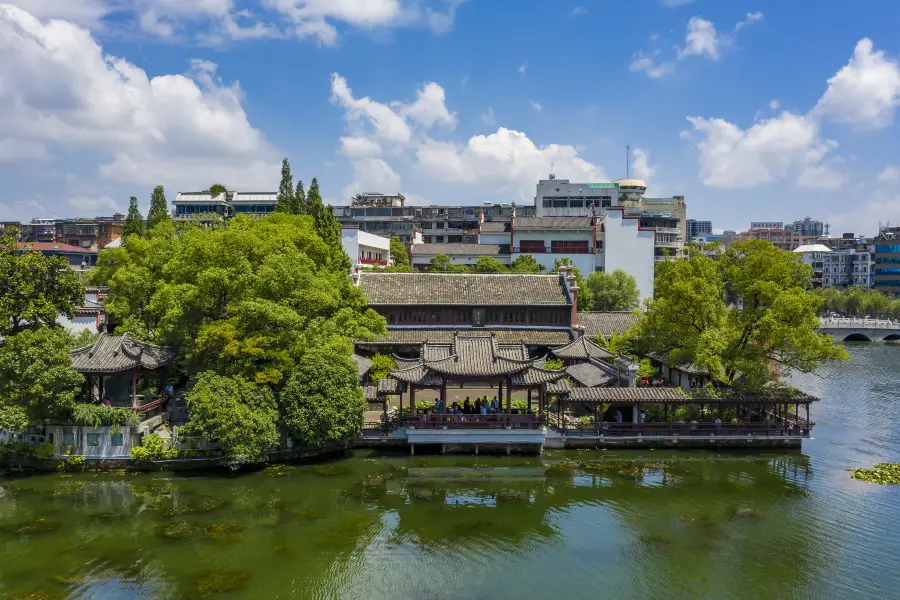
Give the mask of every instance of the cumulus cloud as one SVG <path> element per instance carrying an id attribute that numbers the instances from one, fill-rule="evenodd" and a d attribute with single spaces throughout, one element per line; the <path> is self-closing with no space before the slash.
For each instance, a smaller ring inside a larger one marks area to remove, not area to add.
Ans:
<path id="1" fill-rule="evenodd" d="M 81 214 L 102 214 L 118 212 L 122 212 L 122 208 L 114 199 L 109 196 L 76 196 L 68 199 L 68 204 L 78 210 L 85 211 Z"/>
<path id="2" fill-rule="evenodd" d="M 696 142 L 700 155 L 700 179 L 707 186 L 721 188 L 747 188 L 769 183 L 793 173 L 796 177 L 796 184 L 802 187 L 832 190 L 843 182 L 843 177 L 825 156 L 838 145 L 832 140 L 820 141 L 817 123 L 811 118 L 785 111 L 780 116 L 759 121 L 746 130 L 723 119 L 710 119 L 699 117 L 688 117 L 694 132 L 683 132 L 682 136 Z"/>
<path id="3" fill-rule="evenodd" d="M 894 110 L 900 103 L 900 63 L 887 57 L 883 51 L 875 51 L 873 43 L 869 38 L 864 38 L 857 43 L 850 61 L 828 80 L 828 88 L 813 110 L 813 114 L 840 123 L 854 126 L 858 129 L 880 129 L 892 124 Z"/>
<path id="4" fill-rule="evenodd" d="M 6 0 L 42 19 L 57 18 L 98 29 L 135 24 L 143 34 L 164 38 L 182 37 L 212 44 L 267 37 L 294 37 L 314 40 L 321 44 L 330 45 L 337 43 L 340 37 L 338 27 L 345 26 L 368 30 L 408 27 L 425 27 L 436 33 L 444 33 L 452 29 L 457 8 L 467 0 L 243 0 L 72 0 Z"/>
<path id="5" fill-rule="evenodd" d="M 731 32 L 723 34 L 718 31 L 714 23 L 700 16 L 691 17 L 687 24 L 683 45 L 675 47 L 673 58 L 663 58 L 663 51 L 660 47 L 650 51 L 641 50 L 635 53 L 630 66 L 630 71 L 643 72 L 653 78 L 663 77 L 674 72 L 677 62 L 693 57 L 702 57 L 715 61 L 719 59 L 724 48 L 731 45 L 735 34 L 744 27 L 762 20 L 764 16 L 762 12 L 746 13 L 744 19 L 735 24 Z M 654 34 L 650 41 L 656 41 L 660 38 Z"/>
<path id="6" fill-rule="evenodd" d="M 382 148 L 376 141 L 362 137 L 340 137 L 340 153 L 349 158 L 367 158 L 380 156 L 382 153 Z"/>
<path id="7" fill-rule="evenodd" d="M 568 178 L 594 181 L 606 180 L 606 175 L 601 168 L 586 161 L 575 146 L 554 144 L 538 146 L 524 133 L 504 128 L 497 129 L 494 133 L 473 136 L 465 143 L 435 138 L 457 122 L 455 114 L 447 109 L 444 90 L 436 82 L 420 88 L 416 102 L 391 101 L 380 102 L 367 97 L 357 98 L 343 77 L 335 73 L 332 77 L 332 98 L 334 103 L 344 109 L 348 125 L 354 135 L 341 138 L 341 153 L 352 159 L 355 176 L 354 182 L 345 190 L 349 196 L 358 191 L 397 190 L 402 182 L 393 167 L 383 158 L 377 158 L 365 149 L 376 147 L 359 140 L 364 139 L 380 145 L 389 143 L 391 159 L 409 163 L 418 175 L 444 182 L 468 183 L 514 194 L 522 200 L 533 195 L 534 182 L 552 172 L 565 173 Z M 411 110 L 424 96 L 431 99 L 428 111 Z M 492 128 L 495 119 L 493 109 L 482 115 L 482 121 Z M 432 93 L 422 93 L 430 88 Z"/>
<path id="8" fill-rule="evenodd" d="M 149 78 L 143 70 L 122 58 L 107 55 L 87 30 L 62 20 L 41 21 L 17 7 L 0 4 L 0 55 L 18 57 L 14 60 L 0 61 L 0 137 L 3 146 L 20 145 L 41 159 L 56 149 L 91 149 L 111 159 L 98 169 L 103 178 L 132 183 L 173 183 L 193 185 L 221 179 L 235 180 L 237 173 L 248 176 L 255 185 L 271 179 L 269 173 L 278 171 L 273 149 L 258 130 L 251 126 L 241 104 L 244 95 L 238 83 L 226 84 L 217 77 L 214 63 L 195 61 L 189 73 Z"/>
<path id="9" fill-rule="evenodd" d="M 877 190 L 869 196 L 867 200 L 853 205 L 853 209 L 845 212 L 829 214 L 827 218 L 833 232 L 851 232 L 863 235 L 874 235 L 878 230 L 879 223 L 883 224 L 887 221 L 894 223 L 894 216 L 900 213 L 900 196 L 895 192 L 887 192 L 883 190 Z"/>
<path id="10" fill-rule="evenodd" d="M 900 166 L 895 166 L 891 165 L 886 167 L 878 176 L 878 180 L 884 182 L 893 182 L 900 181 Z"/>
<path id="11" fill-rule="evenodd" d="M 575 6 L 570 12 L 568 16 L 571 18 L 587 15 L 589 11 L 586 7 L 582 6 Z"/>
<path id="12" fill-rule="evenodd" d="M 633 158 L 631 170 L 635 178 L 643 180 L 646 182 L 652 180 L 659 166 L 650 164 L 649 151 L 641 148 L 634 148 L 632 151 Z"/>

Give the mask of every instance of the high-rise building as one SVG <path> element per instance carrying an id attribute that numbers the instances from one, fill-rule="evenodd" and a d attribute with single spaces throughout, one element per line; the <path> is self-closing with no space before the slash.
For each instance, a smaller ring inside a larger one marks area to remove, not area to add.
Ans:
<path id="1" fill-rule="evenodd" d="M 795 221 L 784 228 L 794 231 L 805 237 L 810 237 L 821 236 L 827 234 L 828 226 L 820 221 L 814 220 L 809 217 L 805 217 L 804 219 Z"/>
<path id="2" fill-rule="evenodd" d="M 874 266 L 873 287 L 877 290 L 892 294 L 900 294 L 900 227 L 886 227 L 881 229 L 879 233 L 874 240 Z"/>
<path id="3" fill-rule="evenodd" d="M 687 239 L 690 240 L 702 235 L 712 235 L 712 221 L 702 221 L 691 219 L 686 219 Z"/>

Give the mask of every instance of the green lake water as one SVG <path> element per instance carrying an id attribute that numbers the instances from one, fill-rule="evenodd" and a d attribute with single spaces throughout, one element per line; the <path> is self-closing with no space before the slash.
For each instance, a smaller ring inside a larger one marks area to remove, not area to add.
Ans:
<path id="1" fill-rule="evenodd" d="M 877 486 L 852 480 L 844 469 L 883 461 L 900 462 L 898 389 L 900 385 L 900 346 L 848 345 L 853 360 L 795 380 L 796 385 L 824 399 L 813 406 L 814 438 L 794 453 L 551 451 L 541 457 L 389 456 L 360 452 L 326 464 L 275 467 L 256 473 L 235 475 L 119 474 L 45 475 L 0 479 L 0 598 L 395 598 L 399 599 L 654 598 L 900 598 L 900 487 Z"/>

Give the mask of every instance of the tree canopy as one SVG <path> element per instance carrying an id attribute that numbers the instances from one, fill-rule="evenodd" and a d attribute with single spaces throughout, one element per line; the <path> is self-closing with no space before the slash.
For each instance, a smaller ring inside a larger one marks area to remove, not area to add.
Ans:
<path id="1" fill-rule="evenodd" d="M 293 198 L 292 209 L 292 214 L 309 214 L 309 207 L 307 202 L 307 198 L 302 180 L 298 180 Z"/>
<path id="2" fill-rule="evenodd" d="M 828 336 L 817 333 L 818 319 L 815 315 L 822 301 L 806 289 L 810 280 L 810 268 L 800 263 L 793 254 L 781 251 L 768 242 L 754 240 L 734 244 L 716 259 L 692 249 L 687 260 L 667 261 L 658 266 L 655 288 L 655 299 L 649 302 L 647 314 L 628 334 L 630 348 L 640 354 L 663 353 L 671 364 L 686 360 L 707 371 L 713 379 L 722 383 L 758 386 L 771 379 L 779 372 L 783 375 L 794 369 L 806 372 L 813 371 L 822 361 L 846 359 L 847 353 Z M 726 288 L 730 296 L 738 300 L 738 304 L 726 304 Z"/>
<path id="3" fill-rule="evenodd" d="M 537 274 L 545 272 L 545 267 L 536 261 L 533 255 L 527 254 L 523 254 L 514 259 L 510 266 L 510 271 L 513 273 L 530 274 Z"/>
<path id="4" fill-rule="evenodd" d="M 390 253 L 392 262 L 391 271 L 404 272 L 412 271 L 412 268 L 406 247 L 398 236 L 392 235 L 390 239 Z"/>
<path id="5" fill-rule="evenodd" d="M 137 197 L 131 196 L 129 203 L 129 209 L 126 218 L 123 230 L 123 237 L 126 237 L 130 235 L 143 235 L 145 230 L 145 222 L 139 210 Z"/>
<path id="6" fill-rule="evenodd" d="M 212 185 L 208 188 L 207 192 L 210 193 L 212 197 L 216 197 L 222 194 L 227 194 L 227 188 L 221 184 L 217 183 Z"/>
<path id="7" fill-rule="evenodd" d="M 12 335 L 27 329 L 35 330 L 45 326 L 55 326 L 57 317 L 63 315 L 71 319 L 75 313 L 75 309 L 84 299 L 84 289 L 76 273 L 70 269 L 67 259 L 60 257 L 46 256 L 27 247 L 20 253 L 15 235 L 2 235 L 0 239 L 0 272 L 4 275 L 0 287 L 0 336 Z"/>
<path id="8" fill-rule="evenodd" d="M 290 164 L 287 158 L 282 161 L 281 176 L 281 180 L 277 196 L 277 203 L 275 207 L 275 212 L 290 213 L 294 213 L 294 196 L 293 179 Z"/>
<path id="9" fill-rule="evenodd" d="M 148 212 L 147 225 L 147 229 L 151 230 L 161 223 L 171 221 L 171 217 L 169 213 L 168 205 L 163 186 L 156 186 L 152 193 L 150 207 Z"/>
<path id="10" fill-rule="evenodd" d="M 241 215 L 214 229 L 188 224 L 177 232 L 172 228 L 159 228 L 144 237 L 129 237 L 121 247 L 102 251 L 92 277 L 95 283 L 109 285 L 111 291 L 106 303 L 111 322 L 117 325 L 117 333 L 127 331 L 146 341 L 180 346 L 180 374 L 188 379 L 210 371 L 233 382 L 215 380 L 215 386 L 237 386 L 241 391 L 252 385 L 267 389 L 277 398 L 294 373 L 318 356 L 329 357 L 323 368 L 336 370 L 339 379 L 353 350 L 352 339 L 372 339 L 385 330 L 385 319 L 367 307 L 361 288 L 352 285 L 339 238 L 328 245 L 318 233 L 316 221 L 310 216 L 277 213 L 259 220 Z M 216 432 L 221 415 L 201 411 L 191 415 L 191 424 L 199 431 Z M 262 414 L 255 416 L 254 428 L 270 419 Z M 279 413 L 275 421 L 284 423 L 285 413 Z M 252 411 L 261 411 L 263 405 L 251 404 Z M 246 397 L 245 390 L 234 397 Z"/>
<path id="11" fill-rule="evenodd" d="M 591 310 L 603 312 L 618 311 L 630 311 L 639 308 L 639 291 L 635 279 L 623 270 L 617 268 L 612 273 L 597 271 L 590 274 L 585 283 L 587 289 L 592 299 Z"/>
<path id="12" fill-rule="evenodd" d="M 20 432 L 29 424 L 44 424 L 52 418 L 66 418 L 70 416 L 78 392 L 84 381 L 83 377 L 72 369 L 69 351 L 69 336 L 62 328 L 44 327 L 19 332 L 5 338 L 0 346 L 0 426 Z"/>
<path id="13" fill-rule="evenodd" d="M 876 290 L 865 289 L 859 286 L 852 286 L 840 291 L 833 287 L 822 287 L 813 289 L 813 293 L 823 299 L 819 314 L 834 312 L 842 316 L 854 317 L 897 318 L 900 314 L 900 299 L 893 299 L 888 295 Z"/>

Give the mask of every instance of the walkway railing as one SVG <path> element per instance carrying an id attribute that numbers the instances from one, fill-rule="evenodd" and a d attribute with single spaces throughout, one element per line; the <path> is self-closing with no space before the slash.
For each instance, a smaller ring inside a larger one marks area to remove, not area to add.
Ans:
<path id="1" fill-rule="evenodd" d="M 648 437 L 695 436 L 728 436 L 743 435 L 757 437 L 803 437 L 809 434 L 810 429 L 798 426 L 764 423 L 718 424 L 706 422 L 696 423 L 600 423 L 569 425 L 562 430 L 566 435 L 583 436 L 603 435 L 608 436 L 644 436 Z"/>
<path id="2" fill-rule="evenodd" d="M 408 416 L 404 420 L 404 424 L 409 427 L 414 427 L 418 429 L 438 429 L 442 428 L 451 429 L 538 429 L 546 425 L 546 418 L 538 415 L 520 414 L 469 415 L 445 414 Z"/>

